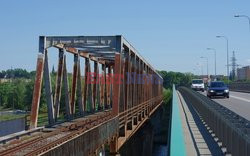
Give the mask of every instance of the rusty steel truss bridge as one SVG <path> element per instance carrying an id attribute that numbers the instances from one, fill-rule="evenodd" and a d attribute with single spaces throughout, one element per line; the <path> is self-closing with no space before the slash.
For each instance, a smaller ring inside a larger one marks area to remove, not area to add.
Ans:
<path id="1" fill-rule="evenodd" d="M 162 103 L 163 98 L 162 93 L 162 78 L 157 72 L 137 51 L 123 36 L 40 36 L 39 41 L 39 52 L 37 60 L 36 73 L 30 117 L 30 125 L 27 136 L 19 137 L 13 141 L 9 141 L 5 145 L 0 147 L 0 155 L 96 155 L 108 145 L 108 149 L 111 154 L 116 154 L 124 144 L 150 117 Z M 47 106 L 48 126 L 41 129 L 37 127 L 38 122 L 41 93 L 44 88 Z M 58 63 L 56 75 L 55 86 L 52 86 L 51 73 L 49 65 L 49 49 L 53 47 L 58 49 Z M 73 55 L 73 60 L 72 75 L 67 70 L 66 59 L 66 55 Z M 64 122 L 59 122 L 59 115 L 63 114 Z M 65 101 L 63 105 L 61 104 L 62 96 L 62 92 L 64 92 L 63 100 Z"/>

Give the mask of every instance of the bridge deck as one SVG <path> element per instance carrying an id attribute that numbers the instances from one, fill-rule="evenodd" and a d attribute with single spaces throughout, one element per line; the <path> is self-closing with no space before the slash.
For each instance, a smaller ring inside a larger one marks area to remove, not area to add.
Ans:
<path id="1" fill-rule="evenodd" d="M 184 99 L 180 92 L 176 91 L 174 87 L 173 89 L 172 122 L 171 133 L 170 155 L 188 155 L 192 156 L 195 155 L 224 155 L 221 147 L 217 142 L 218 138 L 216 138 L 205 124 L 202 119 L 193 107 L 191 102 L 190 102 L 188 97 Z M 179 124 L 176 126 L 174 125 Z"/>
<path id="2" fill-rule="evenodd" d="M 216 141 L 216 138 L 212 138 L 214 137 L 209 133 L 209 129 L 204 125 L 202 120 L 190 103 L 187 103 L 179 92 L 178 93 L 179 101 L 180 114 L 182 122 L 182 125 L 185 141 L 187 155 L 193 156 L 194 155 L 223 155 L 222 149 L 219 146 Z"/>

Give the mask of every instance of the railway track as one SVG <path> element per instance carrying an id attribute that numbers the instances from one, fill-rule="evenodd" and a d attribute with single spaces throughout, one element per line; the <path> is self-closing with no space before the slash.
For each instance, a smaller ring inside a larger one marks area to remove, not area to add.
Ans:
<path id="1" fill-rule="evenodd" d="M 52 148 L 53 148 L 73 138 L 78 135 L 82 134 L 83 133 L 89 129 L 95 126 L 112 118 L 113 117 L 111 113 L 112 112 L 105 112 L 103 115 L 93 116 L 89 118 L 82 121 L 75 122 L 69 125 L 61 127 L 58 129 L 48 133 L 49 134 L 43 134 L 40 136 L 36 138 L 29 140 L 25 142 L 22 142 L 16 145 L 1 151 L 0 152 L 0 156 L 24 155 L 28 155 L 29 156 L 34 155 L 38 155 L 44 153 Z"/>

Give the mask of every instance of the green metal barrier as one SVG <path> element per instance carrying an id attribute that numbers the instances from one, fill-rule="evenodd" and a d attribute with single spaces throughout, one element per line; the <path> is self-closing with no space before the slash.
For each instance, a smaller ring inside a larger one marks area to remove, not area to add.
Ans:
<path id="1" fill-rule="evenodd" d="M 173 90 L 172 107 L 171 124 L 171 132 L 169 148 L 169 152 L 170 156 L 186 156 L 186 149 L 185 145 L 184 138 L 181 121 L 181 118 L 178 104 L 179 102 L 177 94 L 175 87 L 176 86 L 173 86 Z"/>

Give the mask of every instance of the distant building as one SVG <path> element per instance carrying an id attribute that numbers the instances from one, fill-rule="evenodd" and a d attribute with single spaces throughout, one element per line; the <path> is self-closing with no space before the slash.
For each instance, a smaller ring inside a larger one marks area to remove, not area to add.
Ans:
<path id="1" fill-rule="evenodd" d="M 244 66 L 246 67 L 238 68 L 237 71 L 237 80 L 250 80 L 250 66 Z"/>

